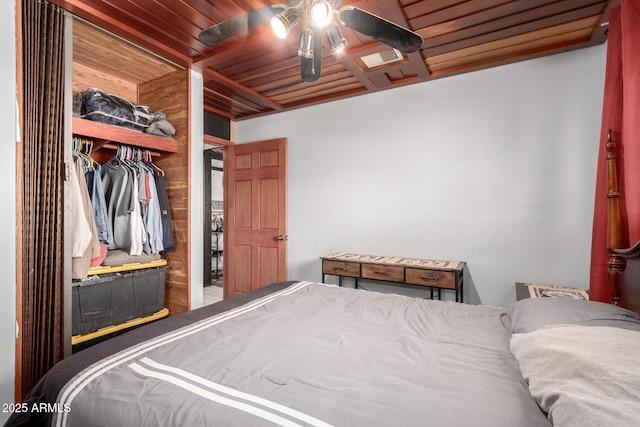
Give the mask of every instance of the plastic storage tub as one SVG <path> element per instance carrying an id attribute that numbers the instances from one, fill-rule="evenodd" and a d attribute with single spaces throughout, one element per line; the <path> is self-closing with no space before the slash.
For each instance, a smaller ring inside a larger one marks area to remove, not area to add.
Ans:
<path id="1" fill-rule="evenodd" d="M 72 335 L 79 335 L 86 334 L 102 328 L 123 323 L 132 319 L 148 316 L 163 309 L 165 302 L 165 291 L 166 267 L 153 268 L 122 273 L 108 273 L 85 281 L 72 283 Z"/>

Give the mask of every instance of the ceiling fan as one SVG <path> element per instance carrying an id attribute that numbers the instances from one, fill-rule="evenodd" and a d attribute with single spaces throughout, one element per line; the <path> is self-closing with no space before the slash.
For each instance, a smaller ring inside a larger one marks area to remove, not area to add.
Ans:
<path id="1" fill-rule="evenodd" d="M 341 25 L 372 38 L 404 53 L 414 52 L 421 48 L 423 39 L 420 35 L 403 27 L 356 7 L 346 5 L 338 10 L 341 0 L 287 0 L 287 4 L 274 4 L 255 9 L 212 26 L 199 34 L 199 40 L 208 45 L 213 45 L 270 22 L 273 31 L 277 37 L 285 39 L 301 20 L 303 22 L 297 55 L 301 57 L 301 77 L 303 81 L 311 82 L 320 78 L 321 66 L 322 32 L 324 30 L 332 54 L 338 54 L 348 45 L 340 29 Z"/>

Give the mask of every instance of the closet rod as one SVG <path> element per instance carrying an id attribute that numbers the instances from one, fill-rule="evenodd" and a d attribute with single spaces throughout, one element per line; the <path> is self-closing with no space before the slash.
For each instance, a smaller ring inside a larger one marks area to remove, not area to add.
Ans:
<path id="1" fill-rule="evenodd" d="M 149 151 L 152 156 L 161 156 L 163 153 L 156 151 L 150 150 L 147 148 L 142 148 L 131 145 L 124 144 L 106 143 L 98 146 L 102 149 L 106 148 L 114 150 L 118 150 L 119 145 L 120 146 L 127 146 L 134 149 L 139 149 L 147 151 Z"/>

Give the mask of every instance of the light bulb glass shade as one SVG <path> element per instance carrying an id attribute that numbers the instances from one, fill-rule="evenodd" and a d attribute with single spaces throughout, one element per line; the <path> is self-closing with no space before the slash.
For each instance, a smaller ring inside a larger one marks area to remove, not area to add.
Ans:
<path id="1" fill-rule="evenodd" d="M 331 19 L 333 10 L 331 6 L 328 1 L 324 0 L 317 0 L 313 2 L 311 9 L 311 16 L 315 24 L 321 26 L 326 25 Z"/>
<path id="2" fill-rule="evenodd" d="M 297 55 L 306 58 L 313 58 L 313 54 L 314 34 L 312 29 L 305 25 L 301 33 L 300 43 L 297 51 Z"/>
<path id="3" fill-rule="evenodd" d="M 299 15 L 296 9 L 290 8 L 279 14 L 274 16 L 271 20 L 271 26 L 274 33 L 278 38 L 282 39 L 286 38 L 290 31 L 298 24 L 299 20 Z"/>
<path id="4" fill-rule="evenodd" d="M 328 42 L 330 46 L 330 50 L 332 54 L 336 54 L 342 52 L 346 48 L 348 44 L 346 40 L 343 36 L 340 29 L 338 24 L 336 22 L 332 22 L 327 26 L 326 31 L 326 35 Z"/>

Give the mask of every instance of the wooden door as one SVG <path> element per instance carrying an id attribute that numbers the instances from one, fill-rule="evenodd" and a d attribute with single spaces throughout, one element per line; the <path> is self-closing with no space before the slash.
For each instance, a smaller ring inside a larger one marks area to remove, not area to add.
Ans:
<path id="1" fill-rule="evenodd" d="M 225 210 L 224 293 L 225 298 L 250 291 L 274 282 L 287 280 L 287 139 L 277 139 L 246 144 L 232 145 L 227 148 L 225 155 Z"/>

